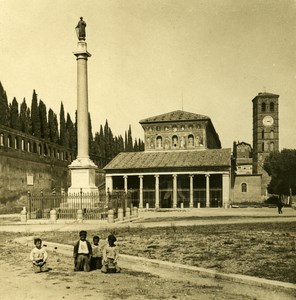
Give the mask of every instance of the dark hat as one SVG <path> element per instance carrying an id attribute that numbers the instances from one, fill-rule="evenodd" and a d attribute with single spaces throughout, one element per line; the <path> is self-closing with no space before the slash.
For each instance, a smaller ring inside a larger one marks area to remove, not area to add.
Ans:
<path id="1" fill-rule="evenodd" d="M 86 236 L 87 234 L 87 232 L 83 230 L 81 232 L 80 230 L 79 236 Z"/>
<path id="2" fill-rule="evenodd" d="M 38 241 L 41 242 L 42 242 L 41 238 L 34 238 L 34 245 L 35 243 L 35 246 Z"/>

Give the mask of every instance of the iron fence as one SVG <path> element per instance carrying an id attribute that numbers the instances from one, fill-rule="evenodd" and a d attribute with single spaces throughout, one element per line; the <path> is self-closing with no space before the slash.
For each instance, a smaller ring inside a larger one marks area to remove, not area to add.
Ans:
<path id="1" fill-rule="evenodd" d="M 28 193 L 28 215 L 29 219 L 50 219 L 50 212 L 52 209 L 56 209 L 58 219 L 77 219 L 77 210 L 82 210 L 83 214 L 83 219 L 88 220 L 92 220 L 103 219 L 107 218 L 107 214 L 108 208 L 106 196 L 102 193 L 103 194 L 95 193 L 82 193 L 84 192 L 67 194 L 68 193 L 46 193 L 42 192 L 38 194 Z"/>

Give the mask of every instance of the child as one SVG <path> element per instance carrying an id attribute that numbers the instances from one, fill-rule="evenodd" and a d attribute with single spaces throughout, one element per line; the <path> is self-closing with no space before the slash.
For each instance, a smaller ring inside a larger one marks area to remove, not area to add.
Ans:
<path id="1" fill-rule="evenodd" d="M 32 261 L 33 265 L 33 269 L 35 273 L 45 272 L 49 270 L 48 269 L 46 265 L 47 256 L 48 256 L 46 251 L 45 248 L 42 247 L 42 240 L 39 238 L 35 238 L 34 240 L 35 248 L 32 249 L 30 255 L 30 260 Z"/>
<path id="2" fill-rule="evenodd" d="M 116 239 L 116 237 L 112 234 L 111 233 L 108 237 L 108 244 L 104 247 L 103 252 L 103 265 L 101 271 L 104 273 L 111 272 L 118 273 L 122 270 L 117 266 L 117 262 L 119 254 L 119 250 L 117 246 L 115 245 Z"/>
<path id="3" fill-rule="evenodd" d="M 94 236 L 93 239 L 92 251 L 93 253 L 91 259 L 91 269 L 93 270 L 97 269 L 101 269 L 102 267 L 102 251 L 101 246 L 99 243 L 100 239 L 99 236 Z"/>
<path id="4" fill-rule="evenodd" d="M 90 258 L 92 254 L 92 248 L 90 242 L 86 239 L 87 235 L 87 231 L 80 231 L 79 235 L 80 239 L 74 243 L 74 250 L 73 254 L 74 258 L 74 271 L 82 271 L 89 272 L 90 270 Z"/>

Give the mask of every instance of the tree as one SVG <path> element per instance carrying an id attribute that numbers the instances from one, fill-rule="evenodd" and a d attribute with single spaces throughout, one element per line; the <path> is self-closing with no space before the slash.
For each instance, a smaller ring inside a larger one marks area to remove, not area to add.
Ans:
<path id="1" fill-rule="evenodd" d="M 62 102 L 61 101 L 60 112 L 60 124 L 59 122 L 60 128 L 59 141 L 60 145 L 67 146 L 68 143 L 67 138 L 66 124 L 65 117 L 64 107 Z"/>
<path id="2" fill-rule="evenodd" d="M 10 114 L 10 127 L 17 130 L 21 130 L 20 118 L 19 113 L 18 107 L 18 103 L 15 97 L 14 97 L 12 102 L 9 106 Z"/>
<path id="3" fill-rule="evenodd" d="M 10 127 L 9 112 L 9 108 L 8 104 L 6 91 L 4 89 L 0 81 L 0 124 L 6 126 Z"/>
<path id="4" fill-rule="evenodd" d="M 76 150 L 77 146 L 77 144 L 76 146 L 77 140 L 74 125 L 68 112 L 67 114 L 67 118 L 66 125 L 67 135 L 68 143 L 67 147 L 69 147 L 71 149 Z"/>
<path id="5" fill-rule="evenodd" d="M 53 109 L 49 109 L 48 114 L 48 119 L 49 137 L 50 141 L 54 143 L 57 143 L 59 139 L 59 135 L 58 126 L 57 118 L 56 114 L 51 110 Z"/>
<path id="6" fill-rule="evenodd" d="M 272 178 L 268 186 L 268 192 L 272 194 L 285 195 L 296 195 L 296 149 L 284 149 L 280 152 L 273 152 L 266 158 L 264 163 L 263 168 L 268 174 Z"/>
<path id="7" fill-rule="evenodd" d="M 21 102 L 20 110 L 20 114 L 19 118 L 20 120 L 20 130 L 25 133 L 30 134 L 31 134 L 31 129 L 32 129 L 31 125 L 31 121 L 30 110 L 27 106 L 25 98 L 24 97 L 22 104 Z"/>
<path id="8" fill-rule="evenodd" d="M 41 136 L 41 124 L 39 110 L 38 102 L 37 97 L 35 90 L 33 90 L 33 93 L 31 107 L 31 112 L 32 130 L 32 134 L 36 137 L 40 138 Z"/>
<path id="9" fill-rule="evenodd" d="M 40 121 L 41 137 L 47 140 L 49 139 L 49 131 L 47 117 L 47 111 L 46 106 L 42 100 L 40 100 L 39 103 L 39 111 Z"/>

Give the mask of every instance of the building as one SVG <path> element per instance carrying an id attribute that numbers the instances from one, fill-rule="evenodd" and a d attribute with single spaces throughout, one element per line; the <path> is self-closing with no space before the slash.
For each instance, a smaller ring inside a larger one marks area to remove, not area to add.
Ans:
<path id="1" fill-rule="evenodd" d="M 260 93 L 252 100 L 253 106 L 253 150 L 250 145 L 244 142 L 234 143 L 233 149 L 233 153 L 235 164 L 235 173 L 232 194 L 232 198 L 234 203 L 238 204 L 242 202 L 261 202 L 267 198 L 267 187 L 270 181 L 269 175 L 264 171 L 263 166 L 265 158 L 273 151 L 279 151 L 279 95 L 268 93 Z"/>
<path id="2" fill-rule="evenodd" d="M 231 149 L 222 149 L 219 137 L 209 117 L 197 114 L 177 110 L 172 112 L 148 118 L 140 121 L 144 131 L 145 141 L 145 151 L 128 153 L 123 152 L 117 155 L 104 169 L 106 173 L 106 189 L 111 192 L 115 189 L 119 190 L 130 191 L 140 208 L 148 206 L 155 208 L 198 207 L 217 207 L 229 204 L 231 184 Z"/>

